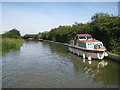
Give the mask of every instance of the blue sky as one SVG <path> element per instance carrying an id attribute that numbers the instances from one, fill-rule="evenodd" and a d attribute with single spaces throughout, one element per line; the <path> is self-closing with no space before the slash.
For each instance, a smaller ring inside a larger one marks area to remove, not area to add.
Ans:
<path id="1" fill-rule="evenodd" d="M 117 2 L 3 2 L 2 5 L 2 30 L 0 33 L 10 30 L 14 28 L 18 29 L 20 31 L 22 35 L 27 34 L 36 34 L 40 32 L 46 31 L 50 31 L 50 29 L 57 27 L 60 25 L 71 25 L 75 23 L 73 22 L 80 22 L 84 23 L 89 22 L 91 18 L 95 13 L 99 13 L 101 12 L 115 15 L 116 17 L 118 14 L 118 6 Z"/>

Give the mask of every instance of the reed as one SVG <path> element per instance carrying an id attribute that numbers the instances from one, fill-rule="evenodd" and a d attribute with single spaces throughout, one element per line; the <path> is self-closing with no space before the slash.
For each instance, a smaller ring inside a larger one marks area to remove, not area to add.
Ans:
<path id="1" fill-rule="evenodd" d="M 16 50 L 20 49 L 20 45 L 21 47 L 22 45 L 25 41 L 22 39 L 15 39 L 7 38 L 3 38 L 1 42 L 2 48 L 1 52 L 2 50 L 2 54 L 5 54 L 7 52 Z"/>

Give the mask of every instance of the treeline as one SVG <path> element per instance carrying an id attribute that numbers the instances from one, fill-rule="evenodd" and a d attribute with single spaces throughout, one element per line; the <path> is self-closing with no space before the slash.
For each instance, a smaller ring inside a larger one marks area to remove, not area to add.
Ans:
<path id="1" fill-rule="evenodd" d="M 23 39 L 34 38 L 34 39 L 38 39 L 38 34 L 24 34 L 26 35 L 22 36 Z"/>
<path id="2" fill-rule="evenodd" d="M 26 34 L 22 36 L 21 35 L 20 31 L 14 28 L 14 29 L 8 31 L 0 35 L 1 37 L 2 35 L 3 40 L 5 38 L 18 39 L 23 39 L 34 38 L 35 39 L 42 38 L 41 35 L 43 33 L 33 34 Z"/>
<path id="3" fill-rule="evenodd" d="M 108 13 L 96 13 L 95 15 L 91 17 L 91 21 L 86 23 L 80 23 L 76 22 L 71 26 L 60 26 L 57 28 L 52 29 L 48 32 L 45 32 L 41 33 L 41 32 L 37 34 L 27 34 L 23 36 L 21 36 L 20 32 L 18 30 L 14 29 L 11 30 L 2 34 L 2 38 L 5 39 L 5 38 L 18 39 L 26 39 L 30 38 L 39 39 L 41 38 L 45 40 L 50 40 L 58 42 L 67 43 L 71 40 L 74 39 L 75 35 L 79 33 L 83 34 L 87 33 L 92 35 L 93 37 L 94 38 L 95 38 L 103 42 L 106 47 L 108 51 L 113 52 L 119 54 L 120 54 L 120 24 L 119 20 L 120 22 L 120 17 L 107 14 Z"/>
<path id="4" fill-rule="evenodd" d="M 88 33 L 92 35 L 93 37 L 94 38 L 95 38 L 102 41 L 107 48 L 108 51 L 115 52 L 120 54 L 119 51 L 120 53 L 120 24 L 119 20 L 120 22 L 120 17 L 107 14 L 108 13 L 96 13 L 91 19 L 91 21 L 86 23 L 79 23 L 75 22 L 72 26 L 60 26 L 57 28 L 52 29 L 48 32 L 43 32 L 42 34 L 42 38 L 46 40 L 51 40 L 53 41 L 66 43 L 70 41 L 72 39 L 73 39 L 76 34 L 81 33 L 81 34 Z"/>

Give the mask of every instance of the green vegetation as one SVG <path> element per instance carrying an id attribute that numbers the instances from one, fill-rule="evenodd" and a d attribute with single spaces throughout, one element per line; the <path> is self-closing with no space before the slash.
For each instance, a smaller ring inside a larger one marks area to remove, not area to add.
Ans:
<path id="1" fill-rule="evenodd" d="M 13 29 L 9 31 L 4 33 L 3 35 L 2 33 L 2 40 L 0 41 L 0 45 L 1 49 L 0 47 L 1 51 L 0 49 L 0 54 L 5 54 L 7 52 L 15 50 L 18 50 L 20 47 L 24 42 L 24 41 L 25 40 L 21 39 L 20 32 L 18 30 L 14 29 Z"/>
<path id="2" fill-rule="evenodd" d="M 2 41 L 2 52 L 3 54 L 10 51 L 17 50 L 21 47 L 20 46 L 24 43 L 24 40 L 22 39 L 15 39 L 7 38 L 3 38 Z"/>
<path id="3" fill-rule="evenodd" d="M 6 32 L 2 34 L 2 38 L 12 38 L 19 39 L 21 35 L 19 31 L 15 29 L 13 29 L 11 30 Z"/>
<path id="4" fill-rule="evenodd" d="M 27 34 L 22 37 L 24 39 L 32 38 L 37 39 L 38 37 L 38 35 L 36 34 Z"/>
<path id="5" fill-rule="evenodd" d="M 23 36 L 21 36 L 21 38 L 26 39 L 33 38 L 35 40 L 42 38 L 42 33 L 40 32 L 37 34 L 26 34 Z"/>
<path id="6" fill-rule="evenodd" d="M 96 13 L 91 19 L 91 21 L 86 23 L 79 23 L 75 22 L 72 26 L 60 26 L 57 28 L 51 29 L 50 32 L 43 32 L 42 34 L 42 38 L 46 40 L 51 40 L 53 41 L 66 43 L 70 41 L 72 39 L 74 39 L 74 36 L 79 33 L 83 33 L 81 34 L 87 33 L 91 34 L 93 37 L 94 38 L 95 38 L 103 42 L 108 51 L 118 54 L 120 54 L 120 42 L 119 44 L 120 40 L 120 17 L 107 14 L 108 13 Z"/>
<path id="7" fill-rule="evenodd" d="M 109 52 L 107 52 L 109 55 L 115 57 L 119 57 L 120 59 L 120 55 Z"/>
<path id="8" fill-rule="evenodd" d="M 41 32 L 37 34 L 27 34 L 23 36 L 21 36 L 20 32 L 18 30 L 14 29 L 10 30 L 11 31 L 6 32 L 3 34 L 2 35 L 3 40 L 1 45 L 3 45 L 3 49 L 2 52 L 10 51 L 14 48 L 19 48 L 24 41 L 20 39 L 22 38 L 25 39 L 31 38 L 35 39 L 42 38 L 45 40 L 49 40 L 57 42 L 66 43 L 67 43 L 71 40 L 74 39 L 75 35 L 79 33 L 83 34 L 88 33 L 90 34 L 95 38 L 103 42 L 108 51 L 113 53 L 118 54 L 120 55 L 120 23 L 120 17 L 107 14 L 108 13 L 96 13 L 92 18 L 91 16 L 91 21 L 86 23 L 80 23 L 76 22 L 71 26 L 60 26 L 57 28 L 52 29 L 48 32 L 45 32 L 41 33 Z"/>

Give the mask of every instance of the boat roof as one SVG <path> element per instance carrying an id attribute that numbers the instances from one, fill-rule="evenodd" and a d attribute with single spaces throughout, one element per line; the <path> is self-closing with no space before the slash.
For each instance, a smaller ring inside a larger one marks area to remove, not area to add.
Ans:
<path id="1" fill-rule="evenodd" d="M 100 42 L 102 41 L 96 40 L 79 40 L 82 42 L 87 43 L 91 43 Z"/>
<path id="2" fill-rule="evenodd" d="M 78 34 L 75 36 L 90 36 L 91 38 L 91 35 L 89 34 Z"/>

